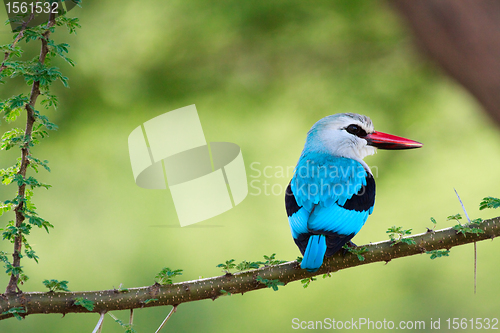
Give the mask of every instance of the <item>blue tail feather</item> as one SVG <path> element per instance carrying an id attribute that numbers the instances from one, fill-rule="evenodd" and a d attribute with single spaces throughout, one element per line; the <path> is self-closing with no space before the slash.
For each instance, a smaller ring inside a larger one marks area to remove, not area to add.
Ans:
<path id="1" fill-rule="evenodd" d="M 309 239 L 308 243 L 303 259 L 301 263 L 301 268 L 306 270 L 310 272 L 314 272 L 318 270 L 322 264 L 327 247 L 326 244 L 326 240 L 324 235 L 312 235 Z"/>

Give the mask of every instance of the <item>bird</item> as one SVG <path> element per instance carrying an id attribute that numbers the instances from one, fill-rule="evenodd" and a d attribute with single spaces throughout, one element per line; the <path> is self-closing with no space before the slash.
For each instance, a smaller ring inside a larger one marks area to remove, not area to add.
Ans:
<path id="1" fill-rule="evenodd" d="M 354 245 L 351 240 L 361 229 L 374 208 L 376 190 L 374 177 L 369 167 L 363 160 L 366 156 L 375 154 L 377 148 L 391 150 L 410 149 L 422 147 L 422 143 L 397 136 L 375 131 L 370 117 L 353 113 L 339 113 L 324 117 L 315 123 L 308 132 L 305 144 L 291 179 L 285 191 L 285 205 L 292 236 L 302 255 L 301 268 L 311 272 L 317 271 L 321 266 L 325 257 L 329 257 L 336 253 L 347 243 Z"/>

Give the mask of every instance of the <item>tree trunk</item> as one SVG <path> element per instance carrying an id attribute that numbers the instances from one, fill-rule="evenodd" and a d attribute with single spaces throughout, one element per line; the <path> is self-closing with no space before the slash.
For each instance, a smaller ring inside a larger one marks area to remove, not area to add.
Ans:
<path id="1" fill-rule="evenodd" d="M 417 40 L 417 44 L 451 76 L 464 86 L 471 94 L 475 96 L 492 118 L 500 125 L 500 1 L 496 0 L 392 0 L 391 3 L 408 22 Z"/>

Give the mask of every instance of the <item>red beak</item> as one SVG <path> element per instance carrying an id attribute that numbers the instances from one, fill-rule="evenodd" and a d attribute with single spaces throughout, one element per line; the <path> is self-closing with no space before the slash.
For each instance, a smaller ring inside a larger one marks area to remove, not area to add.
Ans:
<path id="1" fill-rule="evenodd" d="M 363 138 L 366 139 L 369 145 L 373 146 L 380 149 L 396 150 L 407 149 L 419 148 L 423 146 L 423 144 L 416 141 L 411 140 L 401 137 L 376 131 Z"/>

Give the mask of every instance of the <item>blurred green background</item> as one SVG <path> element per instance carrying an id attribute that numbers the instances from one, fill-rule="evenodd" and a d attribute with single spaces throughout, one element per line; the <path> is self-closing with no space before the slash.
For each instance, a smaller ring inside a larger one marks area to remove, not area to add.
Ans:
<path id="1" fill-rule="evenodd" d="M 445 218 L 462 211 L 453 189 L 458 190 L 471 218 L 500 216 L 499 212 L 477 210 L 483 196 L 499 196 L 500 132 L 467 92 L 419 54 L 406 27 L 385 1 L 204 1 L 198 0 L 150 1 L 110 0 L 87 2 L 69 14 L 80 18 L 82 28 L 75 37 L 60 29 L 54 36 L 55 42 L 68 42 L 76 67 L 58 63 L 64 74 L 70 78 L 70 89 L 53 86 L 61 101 L 59 109 L 48 114 L 60 128 L 33 150 L 36 157 L 49 159 L 52 173 L 41 171 L 38 178 L 54 186 L 49 190 L 38 189 L 34 196 L 40 215 L 56 226 L 48 235 L 42 230 L 33 230 L 30 240 L 41 259 L 38 264 L 24 260 L 23 265 L 30 278 L 23 291 L 42 291 L 44 279 L 68 280 L 72 291 L 144 286 L 154 283 L 154 276 L 164 267 L 184 269 L 183 281 L 222 274 L 216 265 L 228 259 L 255 260 L 276 252 L 279 259 L 293 260 L 300 254 L 291 237 L 284 207 L 283 191 L 292 174 L 257 175 L 268 165 L 275 171 L 295 165 L 303 146 L 307 130 L 321 117 L 338 112 L 354 112 L 371 116 L 376 129 L 424 142 L 424 148 L 411 151 L 383 151 L 366 159 L 377 177 L 377 198 L 374 212 L 354 241 L 358 245 L 389 239 L 385 230 L 394 225 L 412 229 L 417 234 L 432 226 L 429 217 L 436 217 L 438 229 L 454 225 Z M 477 295 L 473 294 L 473 245 L 452 248 L 449 258 L 430 260 L 427 254 L 349 269 L 314 282 L 306 289 L 297 281 L 275 292 L 269 289 L 181 305 L 165 327 L 169 332 L 292 332 L 292 319 L 309 320 L 365 318 L 395 321 L 424 320 L 429 331 L 429 319 L 441 318 L 441 328 L 447 318 L 499 318 L 499 241 L 478 242 Z M 230 141 L 241 146 L 248 175 L 254 186 L 243 203 L 226 213 L 190 227 L 180 228 L 169 191 L 147 190 L 135 186 L 128 156 L 127 138 L 131 131 L 142 123 L 158 115 L 193 103 L 197 106 L 207 141 Z M 90 332 L 99 318 L 96 314 L 68 314 L 62 320 L 60 315 L 33 315 L 20 322 L 12 318 L 0 322 L 0 332 Z M 135 311 L 135 327 L 138 332 L 154 332 L 172 307 L 160 307 Z M 29 91 L 21 79 L 0 88 L 1 98 Z M 10 166 L 20 154 L 16 151 L 0 152 L 0 167 Z M 14 197 L 15 186 L 0 187 L 1 200 Z M 104 332 L 124 331 L 106 316 Z M 13 38 L 7 25 L 0 32 L 1 45 Z M 271 185 L 276 195 L 264 193 L 264 181 Z M 12 244 L 2 241 L 0 250 L 12 251 Z M 0 286 L 4 289 L 8 280 L 6 274 L 0 274 Z M 1 216 L 0 225 L 5 225 L 12 215 Z M 128 311 L 114 313 L 126 321 Z M 0 127 L 3 133 L 8 127 L 4 121 Z M 0 19 L 7 19 L 2 9 Z"/>

